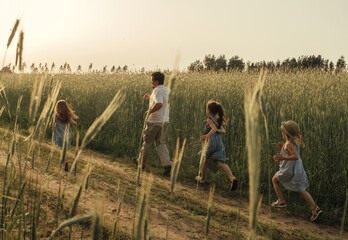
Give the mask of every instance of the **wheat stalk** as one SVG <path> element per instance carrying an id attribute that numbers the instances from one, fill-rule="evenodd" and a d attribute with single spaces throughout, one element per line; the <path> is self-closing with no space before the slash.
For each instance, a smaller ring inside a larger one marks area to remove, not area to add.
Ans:
<path id="1" fill-rule="evenodd" d="M 60 224 L 58 228 L 53 231 L 49 239 L 51 240 L 55 238 L 58 233 L 58 232 L 67 227 L 69 227 L 75 224 L 77 224 L 91 220 L 94 217 L 91 215 L 79 215 L 67 220 Z"/>
<path id="2" fill-rule="evenodd" d="M 9 37 L 8 40 L 6 47 L 6 49 L 3 61 L 2 67 L 4 67 L 7 51 L 9 47 L 10 46 L 13 39 L 17 31 L 18 27 L 20 23 L 20 19 L 16 19 L 15 23 L 13 27 Z"/>
<path id="3" fill-rule="evenodd" d="M 134 239 L 136 240 L 140 240 L 141 236 L 141 234 L 143 228 L 145 233 L 146 231 L 144 227 L 148 227 L 145 224 L 145 223 L 148 217 L 149 198 L 153 181 L 153 177 L 152 175 L 148 176 L 144 175 L 143 178 L 146 178 L 146 184 L 143 184 L 142 187 L 139 198 L 137 206 L 137 210 L 136 214 L 134 232 Z"/>
<path id="4" fill-rule="evenodd" d="M 246 126 L 246 145 L 248 153 L 248 161 L 249 183 L 249 210 L 250 214 L 249 219 L 249 239 L 255 239 L 256 237 L 257 218 L 259 198 L 259 190 L 260 168 L 260 139 L 258 129 L 258 112 L 259 108 L 257 98 L 258 93 L 262 90 L 263 85 L 264 81 L 263 75 L 263 71 L 261 71 L 258 81 L 256 85 L 252 91 L 246 92 L 245 96 L 244 105 L 245 116 Z"/>
<path id="5" fill-rule="evenodd" d="M 5 105 L 7 109 L 10 120 L 11 118 L 10 108 L 9 104 L 6 94 L 5 89 L 4 87 L 0 87 L 0 91 L 1 95 L 5 102 Z"/>
<path id="6" fill-rule="evenodd" d="M 87 146 L 90 141 L 94 138 L 104 125 L 110 118 L 123 102 L 125 99 L 125 95 L 121 93 L 120 89 L 115 95 L 113 99 L 108 106 L 104 111 L 92 124 L 88 129 L 82 141 L 80 148 L 77 153 L 73 162 L 70 173 L 72 173 L 75 169 L 78 160 L 81 154 L 83 149 Z"/>
<path id="7" fill-rule="evenodd" d="M 208 203 L 207 212 L 206 229 L 206 233 L 205 231 L 206 237 L 208 236 L 210 223 L 211 218 L 211 214 L 213 203 L 213 198 L 215 190 L 215 184 L 210 187 L 210 191 Z"/>
<path id="8" fill-rule="evenodd" d="M 178 137 L 177 141 L 177 145 L 175 155 L 172 166 L 171 171 L 171 186 L 170 184 L 171 193 L 175 192 L 174 191 L 175 184 L 177 179 L 183 156 L 184 150 L 186 144 L 186 140 L 185 138 L 179 154 L 179 152 L 180 142 Z"/>

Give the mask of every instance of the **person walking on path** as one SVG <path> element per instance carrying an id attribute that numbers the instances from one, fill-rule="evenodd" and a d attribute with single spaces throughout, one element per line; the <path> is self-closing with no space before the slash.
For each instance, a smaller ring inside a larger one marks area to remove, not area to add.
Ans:
<path id="1" fill-rule="evenodd" d="M 145 115 L 148 116 L 143 136 L 143 143 L 138 159 L 134 158 L 133 160 L 136 164 L 141 163 L 144 170 L 153 144 L 154 142 L 162 165 L 164 169 L 163 175 L 170 175 L 171 169 L 172 161 L 171 163 L 169 152 L 166 145 L 166 136 L 169 123 L 169 107 L 168 94 L 169 92 L 167 87 L 163 85 L 164 81 L 164 74 L 160 72 L 153 72 L 151 80 L 153 90 L 150 96 L 147 92 L 144 96 L 144 99 L 149 99 L 149 110 L 145 112 Z"/>

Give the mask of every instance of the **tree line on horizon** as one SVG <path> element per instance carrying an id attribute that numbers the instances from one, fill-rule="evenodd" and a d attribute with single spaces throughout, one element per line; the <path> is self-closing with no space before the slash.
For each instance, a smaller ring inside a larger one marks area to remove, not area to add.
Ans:
<path id="1" fill-rule="evenodd" d="M 56 68 L 56 66 L 54 62 L 49 67 L 47 63 L 44 64 L 40 63 L 37 65 L 34 64 L 36 63 L 32 63 L 29 68 L 30 69 L 30 73 L 84 73 L 84 72 L 81 65 L 78 65 L 78 66 L 75 71 L 73 71 L 69 64 L 66 62 L 58 68 Z M 86 73 L 111 73 L 128 72 L 128 67 L 129 66 L 125 65 L 122 67 L 119 65 L 116 69 L 115 65 L 110 68 L 110 70 L 108 70 L 107 66 L 103 66 L 102 70 L 94 69 L 92 63 L 90 63 L 88 67 L 88 72 Z M 2 68 L 0 72 L 5 73 L 15 73 L 16 69 L 16 65 L 12 65 L 11 63 L 6 66 Z M 26 62 L 23 62 L 22 66 L 21 64 L 21 69 L 18 69 L 20 73 L 24 73 L 26 68 L 28 68 Z M 139 71 L 144 72 L 145 68 L 143 68 Z"/>
<path id="2" fill-rule="evenodd" d="M 218 58 L 213 55 L 209 54 L 204 57 L 203 61 L 197 60 L 190 64 L 187 69 L 191 72 L 213 71 L 217 72 L 222 71 L 226 72 L 231 71 L 237 71 L 241 72 L 246 71 L 251 72 L 256 71 L 260 71 L 261 68 L 267 68 L 269 72 L 278 71 L 284 71 L 286 72 L 313 69 L 322 70 L 322 71 L 336 73 L 348 70 L 347 69 L 347 65 L 344 56 L 341 56 L 337 61 L 335 65 L 331 60 L 323 58 L 321 55 L 316 56 L 314 55 L 306 56 L 304 55 L 297 58 L 288 58 L 283 61 L 277 60 L 276 62 L 272 61 L 246 62 L 243 59 L 236 55 L 227 60 L 225 55 L 220 55 Z"/>
<path id="3" fill-rule="evenodd" d="M 196 60 L 187 67 L 188 72 L 208 72 L 206 71 L 225 72 L 237 71 L 257 72 L 263 68 L 267 68 L 269 72 L 278 71 L 290 72 L 303 70 L 314 69 L 321 70 L 326 72 L 337 73 L 347 71 L 347 64 L 343 55 L 336 62 L 336 64 L 329 60 L 324 58 L 320 55 L 301 56 L 297 58 L 288 58 L 281 62 L 280 60 L 274 61 L 245 62 L 243 59 L 236 55 L 227 60 L 225 55 L 220 55 L 219 57 L 215 57 L 215 55 L 209 54 L 205 56 L 203 60 Z M 105 73 L 103 74 L 112 73 L 128 73 L 129 71 L 127 65 L 115 67 L 114 64 L 110 69 L 106 66 L 99 70 L 94 68 L 92 63 L 89 64 L 87 72 L 83 71 L 81 64 L 73 71 L 69 64 L 66 62 L 58 68 L 56 66 L 54 62 L 49 67 L 48 63 L 35 65 L 35 63 L 32 63 L 29 68 L 31 73 L 76 73 L 80 74 L 85 73 Z M 0 72 L 5 73 L 15 73 L 16 67 L 17 66 L 10 64 L 2 68 Z M 25 69 L 28 69 L 26 62 L 23 62 L 20 69 L 17 70 L 21 73 L 25 73 Z M 146 72 L 144 67 L 138 71 L 134 71 L 142 73 Z"/>

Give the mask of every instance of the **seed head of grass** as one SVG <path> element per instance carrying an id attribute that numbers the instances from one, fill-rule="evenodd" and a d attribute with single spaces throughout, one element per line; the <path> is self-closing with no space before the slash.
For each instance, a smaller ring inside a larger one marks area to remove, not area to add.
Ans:
<path id="1" fill-rule="evenodd" d="M 87 146 L 89 142 L 93 139 L 112 115 L 123 102 L 125 98 L 125 97 L 119 90 L 114 97 L 113 99 L 105 110 L 100 117 L 97 118 L 89 128 L 85 136 L 82 141 L 81 145 L 81 149 Z"/>
<path id="2" fill-rule="evenodd" d="M 148 211 L 150 194 L 153 181 L 153 177 L 152 175 L 146 176 L 148 175 L 144 175 L 143 178 L 144 178 L 143 183 L 138 202 L 135 222 L 134 233 L 134 239 L 139 240 L 141 239 L 142 230 L 145 226 L 145 222 L 148 217 Z"/>
<path id="3" fill-rule="evenodd" d="M 11 116 L 9 103 L 6 95 L 5 88 L 1 86 L 0 87 L 0 92 L 3 99 L 4 99 L 5 105 L 7 109 L 9 117 L 11 120 Z"/>
<path id="4" fill-rule="evenodd" d="M 13 27 L 7 43 L 7 48 L 9 48 L 9 46 L 10 46 L 13 39 L 15 35 L 17 30 L 20 23 L 20 19 L 16 19 L 15 23 Z"/>
<path id="5" fill-rule="evenodd" d="M 246 144 L 248 155 L 248 161 L 249 183 L 249 210 L 250 214 L 249 219 L 249 239 L 255 239 L 256 235 L 257 219 L 258 208 L 259 198 L 259 190 L 260 168 L 260 145 L 261 141 L 259 136 L 258 121 L 258 112 L 260 108 L 258 104 L 259 103 L 257 97 L 263 86 L 262 75 L 263 74 L 261 71 L 259 79 L 255 86 L 253 90 L 245 93 L 244 107 L 246 126 L 245 124 L 246 132 Z"/>

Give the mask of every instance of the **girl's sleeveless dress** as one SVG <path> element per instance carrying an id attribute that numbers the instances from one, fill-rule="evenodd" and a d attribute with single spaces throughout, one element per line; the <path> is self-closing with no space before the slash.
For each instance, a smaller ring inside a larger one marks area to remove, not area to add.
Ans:
<path id="1" fill-rule="evenodd" d="M 68 123 L 64 123 L 59 120 L 55 114 L 54 114 L 52 118 L 56 119 L 54 120 L 55 124 L 53 134 L 52 142 L 60 148 L 64 147 L 63 146 L 64 135 L 65 129 L 68 125 Z M 70 148 L 71 141 L 72 135 L 72 131 L 70 126 L 69 128 L 69 133 L 68 148 Z"/>
<path id="2" fill-rule="evenodd" d="M 218 161 L 222 162 L 226 162 L 226 155 L 224 145 L 222 141 L 220 133 L 216 132 L 210 137 L 210 141 L 206 154 L 206 159 Z M 205 124 L 204 135 L 205 135 L 209 133 L 211 129 L 207 124 L 205 120 Z M 217 128 L 221 127 L 219 125 L 214 118 L 210 117 L 208 118 L 211 119 L 217 127 Z"/>
<path id="3" fill-rule="evenodd" d="M 279 167 L 280 169 L 275 175 L 279 180 L 282 185 L 283 185 L 285 189 L 298 192 L 304 192 L 308 186 L 308 179 L 301 160 L 299 152 L 299 148 L 295 145 L 294 145 L 299 157 L 299 159 L 297 160 L 283 160 L 279 161 Z M 284 144 L 281 150 L 280 155 L 284 156 L 288 156 L 291 154 L 286 154 L 284 150 Z"/>

